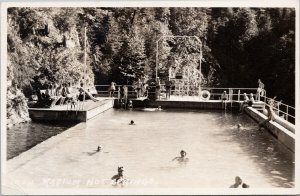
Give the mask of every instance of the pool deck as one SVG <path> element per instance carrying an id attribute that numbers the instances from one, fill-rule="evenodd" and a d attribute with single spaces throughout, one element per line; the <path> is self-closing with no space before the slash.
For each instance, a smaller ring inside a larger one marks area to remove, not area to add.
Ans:
<path id="1" fill-rule="evenodd" d="M 84 102 L 78 102 L 75 108 L 71 108 L 71 106 L 66 104 L 64 105 L 60 105 L 49 108 L 29 108 L 29 114 L 32 120 L 39 121 L 72 121 L 85 122 L 90 119 L 103 112 L 113 107 L 114 103 L 114 98 L 96 98 L 99 100 L 95 102 L 91 100 L 88 100 Z"/>

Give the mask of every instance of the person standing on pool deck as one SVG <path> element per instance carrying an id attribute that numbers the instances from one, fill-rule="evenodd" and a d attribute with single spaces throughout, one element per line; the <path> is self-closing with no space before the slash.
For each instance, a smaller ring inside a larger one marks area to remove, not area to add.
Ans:
<path id="1" fill-rule="evenodd" d="M 137 82 L 137 87 L 136 88 L 137 94 L 137 98 L 140 98 L 141 96 L 142 83 L 140 79 L 140 77 Z"/>
<path id="2" fill-rule="evenodd" d="M 259 101 L 260 100 L 260 96 L 262 96 L 264 91 L 264 84 L 260 81 L 262 80 L 258 79 L 258 86 L 256 94 L 256 99 L 255 97 L 256 101 Z"/>
<path id="3" fill-rule="evenodd" d="M 114 93 L 116 89 L 115 82 L 111 82 L 111 84 L 109 88 L 109 97 L 113 97 L 114 95 Z"/>
<path id="4" fill-rule="evenodd" d="M 171 82 L 169 77 L 165 84 L 166 88 L 166 98 L 169 99 L 170 99 L 171 91 Z"/>
<path id="5" fill-rule="evenodd" d="M 155 82 L 156 86 L 156 99 L 160 99 L 161 88 L 160 90 L 161 86 L 159 77 L 156 78 L 156 84 Z"/>
<path id="6" fill-rule="evenodd" d="M 228 100 L 228 96 L 226 92 L 227 91 L 224 91 L 221 96 L 222 104 L 222 108 L 226 109 L 226 101 Z"/>

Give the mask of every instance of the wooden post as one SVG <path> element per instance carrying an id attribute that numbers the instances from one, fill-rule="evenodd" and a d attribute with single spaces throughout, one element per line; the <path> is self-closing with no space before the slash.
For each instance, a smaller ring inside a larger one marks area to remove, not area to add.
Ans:
<path id="1" fill-rule="evenodd" d="M 240 88 L 238 91 L 238 101 L 240 101 Z"/>

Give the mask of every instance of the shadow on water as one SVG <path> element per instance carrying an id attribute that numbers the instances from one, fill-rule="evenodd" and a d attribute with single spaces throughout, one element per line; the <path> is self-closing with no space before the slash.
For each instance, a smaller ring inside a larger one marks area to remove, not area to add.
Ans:
<path id="1" fill-rule="evenodd" d="M 62 132 L 75 125 L 75 123 L 69 122 L 30 122 L 28 123 L 21 123 L 11 128 L 7 129 L 7 160 L 17 156 L 22 153 L 53 136 L 54 136 Z"/>
<path id="2" fill-rule="evenodd" d="M 273 186 L 278 187 L 285 187 L 287 188 L 294 187 L 295 159 L 295 154 L 282 144 L 270 133 L 264 129 L 261 132 L 258 128 L 258 125 L 248 116 L 244 114 L 234 115 L 227 113 L 218 122 L 220 126 L 224 126 L 224 121 L 231 122 L 235 122 L 229 130 L 224 133 L 218 133 L 214 135 L 218 136 L 222 136 L 226 135 L 229 139 L 225 142 L 235 142 L 239 144 L 245 154 L 247 154 L 259 167 L 265 176 L 271 181 Z M 241 128 L 237 128 L 237 124 L 241 124 L 243 126 Z"/>

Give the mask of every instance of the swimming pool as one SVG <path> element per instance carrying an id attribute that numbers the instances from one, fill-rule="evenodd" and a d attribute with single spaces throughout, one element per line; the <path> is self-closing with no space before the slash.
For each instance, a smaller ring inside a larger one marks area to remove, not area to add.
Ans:
<path id="1" fill-rule="evenodd" d="M 144 188 L 153 187 L 165 188 L 169 187 L 186 188 L 226 188 L 233 184 L 235 176 L 239 176 L 252 188 L 294 187 L 294 155 L 268 133 L 258 131 L 256 123 L 246 115 L 235 114 L 222 111 L 187 111 L 171 109 L 161 111 L 151 110 L 140 110 L 128 111 L 111 109 L 85 123 L 81 123 L 58 135 L 53 137 L 18 156 L 8 161 L 7 165 L 10 179 L 19 179 L 18 184 L 23 187 L 56 188 L 76 187 L 81 188 L 112 188 L 110 178 L 117 173 L 117 166 L 124 166 L 124 174 L 129 181 L 124 186 Z M 185 166 L 171 159 L 179 155 L 180 150 L 186 150 L 189 161 Z M 98 145 L 103 146 L 103 152 L 94 153 Z M 134 120 L 136 125 L 129 125 L 130 120 Z M 241 129 L 235 128 L 238 123 L 242 125 Z"/>

